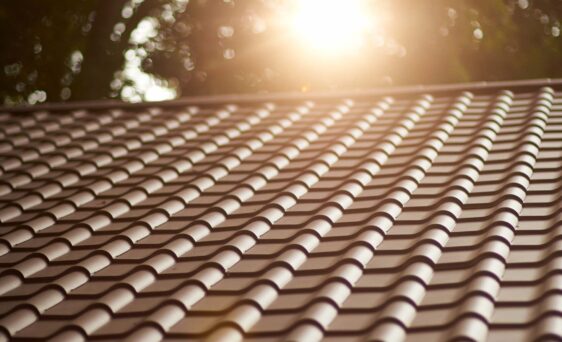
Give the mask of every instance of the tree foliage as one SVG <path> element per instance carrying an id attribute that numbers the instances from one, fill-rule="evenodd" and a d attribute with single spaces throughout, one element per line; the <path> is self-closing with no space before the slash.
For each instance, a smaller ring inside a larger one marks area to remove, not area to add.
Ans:
<path id="1" fill-rule="evenodd" d="M 497 80 L 562 76 L 562 54 L 560 18 L 562 14 L 562 2 L 555 0 L 488 0 L 484 1 L 456 0 L 368 0 L 369 9 L 379 17 L 381 30 L 365 39 L 366 43 L 358 53 L 311 57 L 303 46 L 297 46 L 280 19 L 290 0 L 20 0 L 1 2 L 0 7 L 0 103 L 9 104 L 111 98 L 150 100 L 150 87 L 174 90 L 176 96 L 208 94 L 339 88 L 361 88 L 392 84 L 438 83 L 483 80 Z"/>

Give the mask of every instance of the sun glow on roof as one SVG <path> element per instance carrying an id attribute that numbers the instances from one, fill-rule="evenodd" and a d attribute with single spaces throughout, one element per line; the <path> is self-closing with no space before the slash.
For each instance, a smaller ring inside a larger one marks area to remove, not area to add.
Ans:
<path id="1" fill-rule="evenodd" d="M 362 46 L 366 33 L 371 30 L 374 24 L 374 18 L 367 16 L 368 12 L 365 7 L 365 0 L 300 0 L 296 3 L 295 10 L 292 16 L 292 25 L 294 32 L 305 45 L 307 47 L 323 53 L 334 53 L 351 52 L 355 51 Z"/>

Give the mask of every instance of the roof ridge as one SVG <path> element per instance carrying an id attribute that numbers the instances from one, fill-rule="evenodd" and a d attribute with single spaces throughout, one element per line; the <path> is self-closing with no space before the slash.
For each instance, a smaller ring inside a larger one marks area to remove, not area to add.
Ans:
<path id="1" fill-rule="evenodd" d="M 249 94 L 233 94 L 211 95 L 181 97 L 177 99 L 162 101 L 133 103 L 110 99 L 104 100 L 79 101 L 69 102 L 55 102 L 36 105 L 6 106 L 0 106 L 0 112 L 23 113 L 41 111 L 67 111 L 81 109 L 136 108 L 165 107 L 173 107 L 195 105 L 217 105 L 227 103 L 255 103 L 273 101 L 295 101 L 333 98 L 334 96 L 356 98 L 372 96 L 397 95 L 409 95 L 424 92 L 440 93 L 447 94 L 453 92 L 464 90 L 476 92 L 481 91 L 505 88 L 515 91 L 523 91 L 532 90 L 538 87 L 548 86 L 562 89 L 562 78 L 541 78 L 532 79 L 505 81 L 485 81 L 423 85 L 393 86 L 387 86 L 364 89 L 330 90 L 307 92 L 280 92 Z"/>

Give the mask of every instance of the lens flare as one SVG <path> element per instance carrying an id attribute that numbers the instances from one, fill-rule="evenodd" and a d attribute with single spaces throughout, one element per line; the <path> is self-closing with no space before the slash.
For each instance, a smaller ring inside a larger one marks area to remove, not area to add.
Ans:
<path id="1" fill-rule="evenodd" d="M 300 0 L 296 4 L 292 22 L 292 26 L 296 34 L 307 47 L 326 53 L 349 52 L 354 52 L 363 45 L 365 34 L 373 27 L 373 18 L 366 15 L 365 0 Z"/>

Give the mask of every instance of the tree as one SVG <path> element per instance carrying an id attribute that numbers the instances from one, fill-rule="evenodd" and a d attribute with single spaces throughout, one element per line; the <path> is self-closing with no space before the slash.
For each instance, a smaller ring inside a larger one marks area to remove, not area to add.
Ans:
<path id="1" fill-rule="evenodd" d="M 56 0 L 3 1 L 0 5 L 0 38 L 2 42 L 0 57 L 0 101 L 7 104 L 112 98 L 139 100 L 151 99 L 147 85 L 161 89 L 175 89 L 177 96 L 207 94 L 339 88 L 359 88 L 392 84 L 437 83 L 482 80 L 495 80 L 562 76 L 562 50 L 559 18 L 562 13 L 562 3 L 555 0 L 490 0 L 484 1 L 438 0 L 389 0 L 367 1 L 370 10 L 381 19 L 381 31 L 366 38 L 367 43 L 359 53 L 326 58 L 306 58 L 287 34 L 287 27 L 279 20 L 280 14 L 291 0 Z"/>

